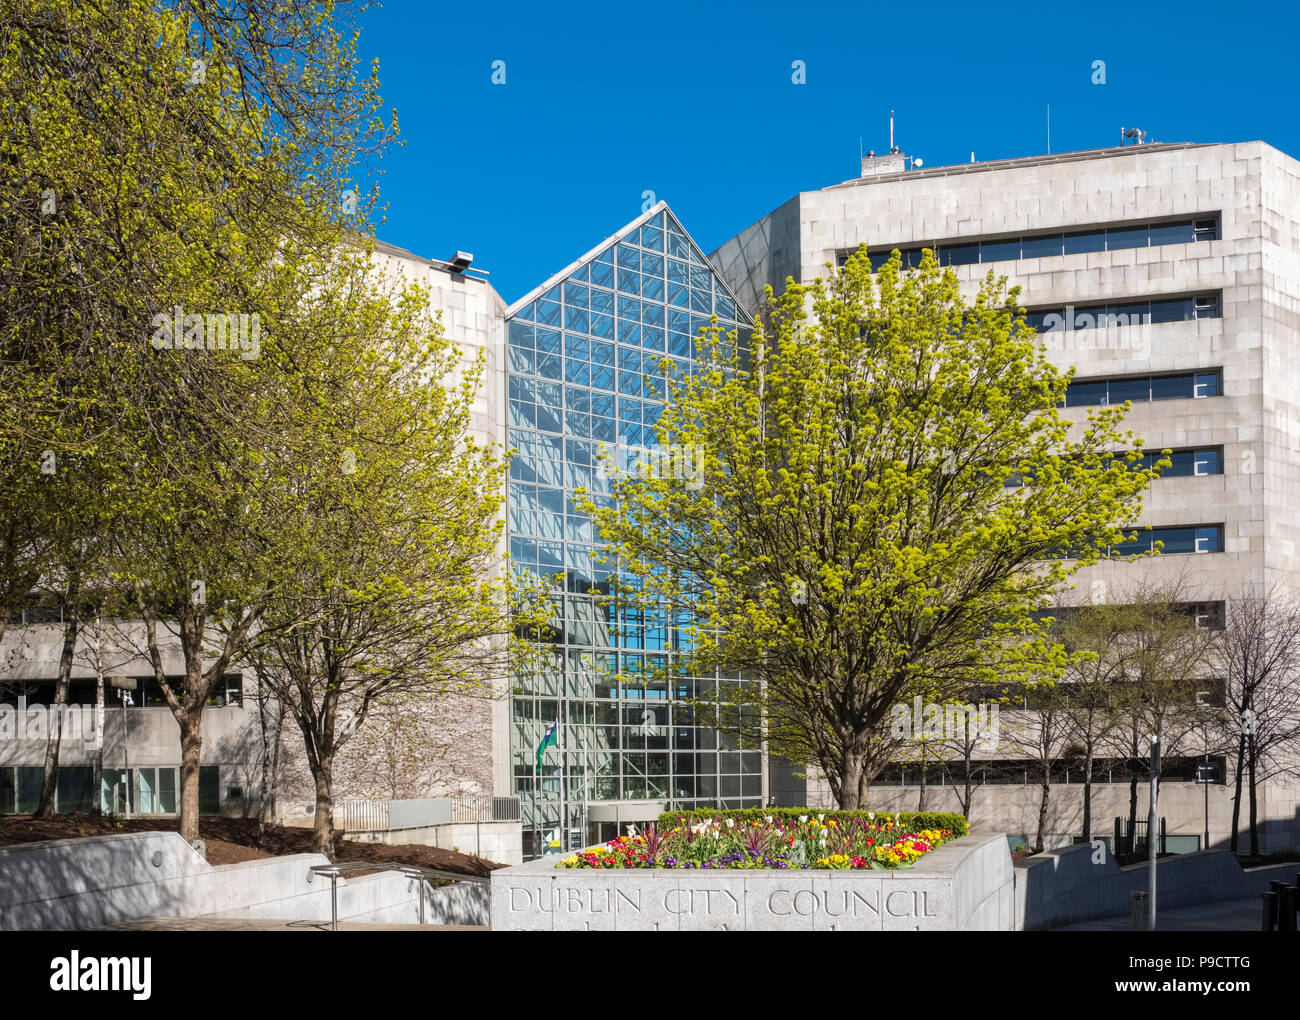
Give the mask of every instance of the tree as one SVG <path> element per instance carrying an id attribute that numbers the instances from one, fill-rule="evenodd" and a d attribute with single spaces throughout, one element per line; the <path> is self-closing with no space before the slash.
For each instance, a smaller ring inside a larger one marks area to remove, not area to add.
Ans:
<path id="1" fill-rule="evenodd" d="M 1065 750 L 1062 739 L 1064 727 L 1063 706 L 1066 694 L 1063 685 L 1027 690 L 1025 709 L 1017 721 L 1009 727 L 1007 743 L 1009 747 L 1022 753 L 1032 765 L 1032 771 L 1037 774 L 1040 788 L 1039 806 L 1033 850 L 1038 853 L 1045 849 L 1046 829 L 1050 806 L 1053 773 Z"/>
<path id="2" fill-rule="evenodd" d="M 1234 783 L 1231 846 L 1233 853 L 1239 850 L 1239 828 L 1244 788 L 1247 796 L 1251 854 L 1259 854 L 1259 831 L 1257 813 L 1257 784 L 1281 774 L 1297 775 L 1295 761 L 1300 748 L 1300 700 L 1296 693 L 1300 680 L 1300 601 L 1276 588 L 1260 594 L 1246 594 L 1229 601 L 1225 628 L 1215 637 L 1212 659 L 1216 672 L 1223 682 L 1225 707 L 1233 741 Z"/>
<path id="3" fill-rule="evenodd" d="M 987 688 L 977 692 L 970 692 L 984 699 L 981 704 L 958 705 L 960 711 L 959 722 L 949 733 L 946 729 L 941 749 L 947 752 L 948 761 L 960 761 L 962 767 L 960 788 L 951 768 L 944 770 L 950 786 L 959 803 L 961 812 L 969 821 L 972 817 L 974 793 L 992 778 L 994 766 L 983 757 L 999 750 L 1001 746 L 1001 722 L 994 726 L 994 714 L 1006 700 L 1005 692 L 999 692 L 994 701 L 990 701 L 993 691 Z"/>
<path id="4" fill-rule="evenodd" d="M 344 225 L 363 229 L 374 196 L 361 197 L 348 178 L 361 154 L 373 152 L 392 136 L 377 114 L 376 78 L 357 75 L 356 35 L 337 4 L 280 0 L 74 3 L 69 0 L 4 0 L 0 7 L 0 103 L 10 128 L 0 138 L 0 160 L 6 171 L 0 214 L 0 344 L 0 414 L 17 439 L 0 447 L 0 466 L 19 481 L 1 555 L 0 602 L 14 603 L 46 568 L 39 545 L 48 539 L 48 506 L 21 473 L 39 456 L 71 450 L 97 466 L 109 483 L 97 488 L 84 474 L 78 481 L 106 501 L 113 581 L 132 596 L 146 623 L 154 671 L 182 733 L 181 833 L 197 837 L 197 787 L 203 708 L 226 666 L 247 637 L 269 583 L 265 508 L 278 492 L 254 471 L 281 374 L 292 374 L 296 351 L 277 344 L 276 330 L 291 337 L 296 301 L 315 284 L 306 274 L 341 245 Z M 175 630 L 186 662 L 184 685 L 174 690 L 164 679 L 157 642 L 160 628 Z M 210 643 L 209 592 L 219 615 L 232 620 L 218 649 Z M 225 317 L 234 309 L 244 325 L 238 345 L 228 348 Z"/>
<path id="5" fill-rule="evenodd" d="M 661 448 L 693 450 L 704 464 L 687 482 L 652 465 L 615 479 L 613 506 L 589 505 L 624 579 L 618 597 L 666 602 L 684 621 L 685 657 L 696 670 L 739 669 L 755 683 L 736 689 L 741 706 L 762 717 L 772 753 L 822 769 L 841 807 L 863 804 L 871 776 L 864 766 L 870 742 L 893 704 L 919 694 L 935 702 L 987 680 L 1049 682 L 1064 669 L 1064 657 L 1032 615 L 1077 567 L 1094 560 L 1121 537 L 1152 474 L 1134 464 L 1140 442 L 1120 427 L 1124 408 L 1097 409 L 1075 430 L 1059 411 L 1069 377 L 1053 368 L 1016 307 L 1017 292 L 989 275 L 972 304 L 963 301 L 955 274 L 928 258 L 917 273 L 902 275 L 897 258 L 874 274 L 863 251 L 825 281 L 788 285 L 780 299 L 768 294 L 749 347 L 713 328 L 701 340 L 704 369 L 688 379 L 663 378 L 668 405 L 656 429 Z"/>
<path id="6" fill-rule="evenodd" d="M 335 767 L 340 751 L 383 704 L 461 695 L 489 696 L 508 673 L 514 626 L 512 588 L 497 561 L 506 462 L 494 448 L 473 441 L 470 417 L 485 365 L 482 351 L 470 369 L 461 370 L 461 348 L 428 316 L 426 291 L 412 284 L 388 295 L 376 273 L 360 262 L 302 299 L 299 310 L 303 327 L 319 341 L 298 351 L 297 372 L 285 387 L 275 439 L 281 451 L 272 471 L 282 477 L 283 498 L 274 508 L 270 572 L 277 582 L 266 596 L 243 657 L 298 727 L 315 788 L 314 851 L 332 856 Z"/>
<path id="7" fill-rule="evenodd" d="M 1139 780 L 1147 767 L 1148 741 L 1153 736 L 1161 740 L 1162 757 L 1172 755 L 1187 737 L 1214 712 L 1201 702 L 1198 694 L 1212 684 L 1206 668 L 1214 635 L 1187 613 L 1180 580 L 1164 585 L 1135 585 L 1124 597 L 1125 604 L 1118 609 L 1123 628 L 1124 681 L 1118 689 L 1123 722 L 1119 728 L 1126 756 L 1129 781 L 1129 833 L 1136 832 Z"/>
<path id="8" fill-rule="evenodd" d="M 1125 690 L 1119 686 L 1127 679 L 1126 670 L 1128 664 L 1124 636 L 1135 622 L 1126 606 L 1090 605 L 1075 608 L 1060 617 L 1055 627 L 1058 638 L 1071 656 L 1071 663 L 1062 682 L 1061 720 L 1063 735 L 1077 750 L 1084 769 L 1082 836 L 1085 841 L 1091 841 L 1093 829 L 1092 806 L 1093 763 L 1100 752 L 1107 747 L 1122 723 L 1122 706 L 1127 702 Z"/>

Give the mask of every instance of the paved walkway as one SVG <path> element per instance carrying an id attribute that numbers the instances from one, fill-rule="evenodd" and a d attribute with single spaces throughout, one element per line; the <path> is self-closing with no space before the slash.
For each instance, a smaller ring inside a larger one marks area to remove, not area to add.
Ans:
<path id="1" fill-rule="evenodd" d="M 199 917 L 195 918 L 143 918 L 124 921 L 90 930 L 107 931 L 295 931 L 330 931 L 330 922 L 264 919 Z M 338 931 L 488 931 L 487 926 L 374 924 L 342 921 L 338 925 Z"/>
<path id="2" fill-rule="evenodd" d="M 1157 930 L 1164 931 L 1260 931 L 1262 906 L 1260 897 L 1217 902 L 1181 908 L 1158 911 Z M 1117 915 L 1073 924 L 1054 930 L 1063 931 L 1130 931 L 1130 917 Z"/>

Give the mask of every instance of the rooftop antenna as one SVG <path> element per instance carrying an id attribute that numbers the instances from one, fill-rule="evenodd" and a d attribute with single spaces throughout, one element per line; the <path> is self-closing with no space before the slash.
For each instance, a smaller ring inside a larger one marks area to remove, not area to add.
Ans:
<path id="1" fill-rule="evenodd" d="M 894 136 L 894 110 L 891 108 L 890 123 L 890 151 L 892 155 L 898 151 L 895 145 Z"/>

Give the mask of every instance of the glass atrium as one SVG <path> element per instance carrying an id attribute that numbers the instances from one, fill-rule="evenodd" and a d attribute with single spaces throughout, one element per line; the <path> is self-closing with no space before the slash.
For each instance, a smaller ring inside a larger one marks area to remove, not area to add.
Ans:
<path id="1" fill-rule="evenodd" d="M 516 678 L 512 699 L 511 748 L 515 792 L 522 798 L 525 856 L 532 856 L 536 831 L 542 851 L 558 852 L 612 837 L 622 824 L 652 819 L 658 811 L 699 806 L 746 807 L 762 804 L 761 758 L 758 750 L 741 752 L 728 736 L 694 725 L 686 698 L 715 696 L 719 686 L 739 682 L 735 675 L 677 676 L 673 663 L 685 639 L 667 613 L 616 611 L 587 592 L 608 592 L 609 565 L 595 562 L 599 539 L 591 519 L 571 502 L 576 488 L 606 500 L 610 485 L 600 461 L 601 444 L 618 465 L 627 462 L 616 447 L 653 447 L 662 403 L 654 398 L 643 372 L 666 388 L 657 363 L 667 355 L 677 373 L 691 373 L 699 331 L 715 313 L 723 331 L 749 332 L 745 312 L 665 205 L 660 203 L 508 309 L 509 375 L 509 445 L 517 450 L 509 481 L 509 548 L 514 568 L 548 577 L 563 575 L 565 591 L 554 595 L 554 640 L 545 670 Z M 551 723 L 556 721 L 558 745 L 546 751 L 534 802 L 535 750 Z"/>

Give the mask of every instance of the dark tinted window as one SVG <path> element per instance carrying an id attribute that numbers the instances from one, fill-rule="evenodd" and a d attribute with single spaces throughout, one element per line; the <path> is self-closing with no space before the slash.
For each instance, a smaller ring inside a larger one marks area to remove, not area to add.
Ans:
<path id="1" fill-rule="evenodd" d="M 1071 382 L 1067 388 L 1066 395 L 1066 406 L 1083 406 L 1102 405 L 1107 403 L 1107 395 L 1108 385 L 1105 380 L 1097 381 Z"/>
<path id="2" fill-rule="evenodd" d="M 1020 259 L 1020 240 L 1016 238 L 1002 241 L 982 242 L 980 248 L 980 262 L 987 262 Z"/>
<path id="3" fill-rule="evenodd" d="M 1076 307 L 1074 312 L 1072 329 L 1087 329 L 1096 328 L 1103 325 L 1106 308 L 1104 305 Z"/>
<path id="4" fill-rule="evenodd" d="M 1055 256 L 1063 254 L 1063 235 L 1057 234 L 1037 237 L 1026 237 L 1021 240 L 1021 258 L 1031 258 Z"/>
<path id="5" fill-rule="evenodd" d="M 1157 530 L 1156 537 L 1161 543 L 1161 552 L 1168 554 L 1197 552 L 1196 545 L 1197 529 L 1189 528 L 1165 528 Z"/>
<path id="6" fill-rule="evenodd" d="M 963 265 L 977 263 L 980 259 L 980 246 L 977 242 L 971 244 L 955 245 L 942 249 L 940 253 L 942 265 Z"/>
<path id="7" fill-rule="evenodd" d="M 1064 234 L 1064 254 L 1070 254 L 1093 252 L 1105 251 L 1105 231 L 1086 231 L 1084 232 L 1070 233 Z"/>
<path id="8" fill-rule="evenodd" d="M 1159 323 L 1190 320 L 1192 316 L 1192 299 L 1181 299 L 1154 300 L 1150 302 L 1151 323 Z"/>
<path id="9" fill-rule="evenodd" d="M 1118 404 L 1129 401 L 1146 403 L 1150 400 L 1150 378 L 1136 378 L 1113 380 L 1109 383 L 1109 403 Z"/>
<path id="10" fill-rule="evenodd" d="M 1195 240 L 1194 225 L 1190 222 L 1183 223 L 1153 224 L 1150 229 L 1150 242 L 1152 246 L 1167 244 L 1190 242 Z"/>
<path id="11" fill-rule="evenodd" d="M 937 254 L 941 265 L 955 265 L 1123 249 L 1156 245 L 1215 239 L 1218 235 L 1218 218 L 1168 223 L 1144 224 L 1112 228 L 1024 235 L 1020 237 L 951 245 Z M 903 268 L 915 268 L 920 265 L 922 248 L 902 249 Z M 871 253 L 873 271 L 888 260 L 889 252 Z M 839 256 L 841 266 L 849 255 L 845 253 Z"/>
<path id="12" fill-rule="evenodd" d="M 1193 298 L 1194 314 L 1195 318 L 1214 318 L 1220 316 L 1218 295 L 1205 295 Z"/>
<path id="13" fill-rule="evenodd" d="M 1195 376 L 1194 390 L 1193 397 L 1209 397 L 1219 395 L 1220 390 L 1218 373 L 1200 373 Z"/>
<path id="14" fill-rule="evenodd" d="M 1152 400 L 1188 398 L 1194 396 L 1193 388 L 1194 376 L 1182 375 L 1184 376 L 1171 376 L 1157 377 L 1152 380 Z"/>
<path id="15" fill-rule="evenodd" d="M 1042 309 L 1034 311 L 1027 311 L 1025 317 L 1026 325 L 1038 332 L 1063 331 L 1065 327 L 1064 314 L 1065 309 Z"/>
<path id="16" fill-rule="evenodd" d="M 1193 455 L 1193 467 L 1192 474 L 1199 475 L 1221 474 L 1223 472 L 1221 452 L 1218 448 L 1195 451 Z"/>
<path id="17" fill-rule="evenodd" d="M 1108 305 L 1106 310 L 1105 325 L 1136 325 L 1145 323 L 1150 312 L 1150 301 Z"/>
<path id="18" fill-rule="evenodd" d="M 1107 229 L 1106 234 L 1106 244 L 1107 250 L 1116 250 L 1149 246 L 1149 228 L 1144 226 L 1136 228 Z"/>
<path id="19" fill-rule="evenodd" d="M 1127 400 L 1151 400 L 1217 396 L 1220 388 L 1219 372 L 1200 373 L 1150 377 L 1144 376 L 1102 380 L 1084 380 L 1070 383 L 1066 392 L 1065 406 L 1085 406 L 1109 403 L 1114 404 Z"/>

